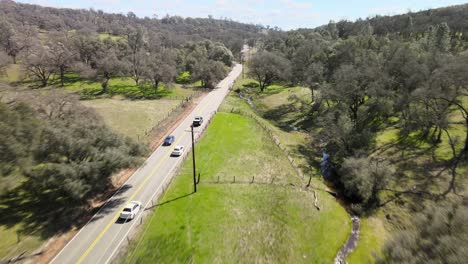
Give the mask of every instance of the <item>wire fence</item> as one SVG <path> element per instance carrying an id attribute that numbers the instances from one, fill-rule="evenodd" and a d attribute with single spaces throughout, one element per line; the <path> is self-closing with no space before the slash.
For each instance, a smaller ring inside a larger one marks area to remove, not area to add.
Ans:
<path id="1" fill-rule="evenodd" d="M 178 158 L 180 162 L 177 163 L 167 175 L 167 177 L 160 186 L 154 193 L 148 202 L 142 207 L 144 211 L 140 214 L 138 214 L 136 218 L 132 220 L 133 224 L 128 230 L 124 237 L 117 248 L 120 248 L 120 246 L 130 246 L 137 238 L 143 235 L 136 232 L 130 233 L 135 225 L 139 226 L 143 224 L 145 218 L 151 216 L 151 212 L 161 205 L 160 201 L 164 196 L 168 188 L 187 158 L 190 153 L 189 148 Z M 194 142 L 198 142 L 202 134 L 206 129 L 212 121 L 216 111 L 210 113 L 209 117 L 205 119 L 206 121 L 205 125 L 201 126 L 199 131 L 194 135 Z M 112 261 L 114 259 L 120 259 L 124 258 L 128 251 L 122 250 L 118 250 L 114 256 L 108 261 Z M 150 226 L 149 224 L 143 232 L 143 234 L 148 230 L 146 229 Z M 138 244 L 135 245 L 138 247 Z"/>
<path id="2" fill-rule="evenodd" d="M 252 119 L 267 133 L 278 148 L 284 153 L 285 153 L 292 167 L 297 171 L 298 175 L 302 177 L 303 178 L 305 178 L 305 175 L 299 165 L 293 157 L 288 147 L 281 143 L 279 139 L 267 125 L 261 120 L 257 116 L 242 110 L 233 108 L 231 111 L 232 113 L 236 113 L 247 117 Z"/>

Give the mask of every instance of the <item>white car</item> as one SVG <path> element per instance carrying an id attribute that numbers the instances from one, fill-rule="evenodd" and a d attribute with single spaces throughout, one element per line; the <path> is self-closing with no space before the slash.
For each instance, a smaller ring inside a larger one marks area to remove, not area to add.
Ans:
<path id="1" fill-rule="evenodd" d="M 137 201 L 133 201 L 129 203 L 128 203 L 120 214 L 119 218 L 127 220 L 128 219 L 134 219 L 138 212 L 140 211 L 141 207 L 141 202 Z"/>
<path id="2" fill-rule="evenodd" d="M 185 149 L 184 146 L 176 146 L 173 150 L 171 154 L 171 156 L 181 156 L 184 152 Z"/>

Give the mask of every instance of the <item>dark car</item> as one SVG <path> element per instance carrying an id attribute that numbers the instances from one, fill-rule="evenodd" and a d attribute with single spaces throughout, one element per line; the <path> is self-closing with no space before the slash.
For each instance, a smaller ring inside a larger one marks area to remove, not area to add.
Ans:
<path id="1" fill-rule="evenodd" d="M 170 145 L 174 142 L 175 138 L 173 135 L 169 135 L 169 137 L 168 135 L 164 141 L 163 145 L 165 146 L 169 146 Z"/>
<path id="2" fill-rule="evenodd" d="M 193 121 L 193 126 L 195 127 L 200 126 L 203 122 L 203 117 L 199 116 L 196 116 Z"/>

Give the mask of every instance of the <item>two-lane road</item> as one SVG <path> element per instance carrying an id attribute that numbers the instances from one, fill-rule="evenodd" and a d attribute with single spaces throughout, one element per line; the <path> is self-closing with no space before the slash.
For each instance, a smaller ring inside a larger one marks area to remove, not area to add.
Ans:
<path id="1" fill-rule="evenodd" d="M 182 162 L 182 158 L 169 157 L 175 145 L 184 145 L 187 153 L 191 148 L 190 126 L 194 117 L 199 115 L 204 117 L 204 123 L 194 131 L 202 131 L 213 114 L 219 107 L 228 92 L 230 87 L 242 71 L 242 66 L 238 63 L 226 78 L 217 85 L 221 88 L 215 89 L 205 96 L 195 108 L 180 124 L 172 133 L 175 137 L 175 143 L 168 147 L 161 146 L 156 149 L 146 161 L 121 188 L 101 209 L 74 237 L 59 253 L 51 262 L 56 264 L 73 263 L 108 263 L 118 250 L 120 246 L 134 226 L 140 221 L 140 217 L 146 206 L 151 206 L 150 202 L 156 193 L 160 193 L 163 184 L 173 176 L 174 168 Z M 132 221 L 124 223 L 118 221 L 119 214 L 125 205 L 132 200 L 142 201 L 142 209 Z"/>

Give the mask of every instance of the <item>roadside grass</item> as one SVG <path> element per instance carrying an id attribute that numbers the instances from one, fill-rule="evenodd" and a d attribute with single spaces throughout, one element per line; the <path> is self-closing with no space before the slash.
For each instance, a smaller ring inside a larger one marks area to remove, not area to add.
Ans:
<path id="1" fill-rule="evenodd" d="M 160 121 L 169 115 L 175 107 L 180 104 L 181 100 L 139 100 L 135 101 L 115 98 L 109 98 L 105 99 L 99 99 L 82 101 L 83 104 L 96 110 L 99 115 L 102 116 L 104 122 L 116 132 L 144 143 L 148 140 L 148 132 Z"/>
<path id="2" fill-rule="evenodd" d="M 41 246 L 44 241 L 40 236 L 28 235 L 23 235 L 17 231 L 21 229 L 21 224 L 18 224 L 11 227 L 0 226 L 0 237 L 3 239 L 0 239 L 0 260 L 7 260 L 14 257 L 19 255 L 24 252 L 26 255 L 30 255 L 34 250 Z"/>
<path id="3" fill-rule="evenodd" d="M 273 262 L 286 263 L 328 263 L 332 261 L 339 248 L 346 239 L 350 231 L 350 223 L 349 218 L 341 206 L 332 199 L 325 199 L 326 193 L 319 192 L 322 210 L 318 211 L 313 207 L 313 194 L 297 187 L 265 184 L 231 184 L 223 181 L 231 181 L 234 174 L 238 180 L 250 180 L 253 175 L 258 182 L 275 177 L 274 183 L 298 182 L 299 178 L 285 157 L 266 134 L 252 119 L 236 114 L 218 112 L 203 137 L 196 146 L 197 160 L 201 173 L 201 182 L 197 193 L 192 193 L 192 176 L 190 155 L 150 218 L 142 228 L 143 234 L 129 247 L 124 263 L 178 263 L 197 262 L 206 263 Z M 208 183 L 216 178 L 220 175 L 221 184 Z"/>
<path id="4" fill-rule="evenodd" d="M 359 238 L 358 245 L 352 253 L 346 259 L 348 263 L 352 264 L 371 263 L 375 262 L 374 254 L 378 256 L 381 254 L 381 249 L 386 239 L 389 235 L 380 216 L 369 216 L 371 217 L 361 218 L 360 227 L 360 234 Z"/>

